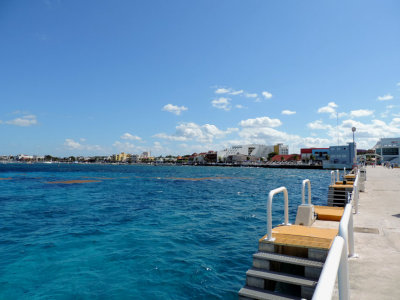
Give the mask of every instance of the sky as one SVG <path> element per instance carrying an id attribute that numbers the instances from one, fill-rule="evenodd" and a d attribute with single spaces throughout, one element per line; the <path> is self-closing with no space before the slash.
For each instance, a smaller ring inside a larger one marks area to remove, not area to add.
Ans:
<path id="1" fill-rule="evenodd" d="M 400 2 L 383 0 L 341 1 L 217 1 L 213 0 L 195 1 L 101 1 L 55 0 L 19 1 L 3 0 L 0 4 L 0 155 L 108 155 L 121 152 L 138 154 L 148 150 L 154 155 L 179 155 L 223 149 L 232 145 L 256 143 L 268 145 L 283 143 L 289 145 L 289 153 L 298 153 L 302 147 L 327 147 L 352 141 L 352 127 L 356 127 L 355 138 L 358 148 L 366 149 L 374 146 L 380 137 L 400 137 Z"/>

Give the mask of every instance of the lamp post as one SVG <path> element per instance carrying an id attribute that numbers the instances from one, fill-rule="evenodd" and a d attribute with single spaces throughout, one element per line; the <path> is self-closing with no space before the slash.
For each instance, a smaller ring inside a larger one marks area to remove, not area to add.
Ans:
<path id="1" fill-rule="evenodd" d="M 353 164 L 353 168 L 356 164 L 356 156 L 357 154 L 355 146 L 355 139 L 354 135 L 356 130 L 356 127 L 352 127 L 353 139 L 353 145 L 354 153 Z"/>

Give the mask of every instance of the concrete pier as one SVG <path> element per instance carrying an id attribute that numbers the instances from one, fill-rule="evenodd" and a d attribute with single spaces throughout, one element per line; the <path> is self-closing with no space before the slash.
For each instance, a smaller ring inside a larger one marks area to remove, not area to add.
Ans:
<path id="1" fill-rule="evenodd" d="M 400 169 L 388 169 L 380 166 L 375 168 L 367 167 L 367 180 L 365 183 L 365 192 L 360 193 L 359 208 L 359 214 L 354 215 L 355 243 L 355 251 L 359 257 L 349 259 L 350 295 L 351 299 L 400 299 Z M 334 298 L 337 298 L 337 289 Z"/>

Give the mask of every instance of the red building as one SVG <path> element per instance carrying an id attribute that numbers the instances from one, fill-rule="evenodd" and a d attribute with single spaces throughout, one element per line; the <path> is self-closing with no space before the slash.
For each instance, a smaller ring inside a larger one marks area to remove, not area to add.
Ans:
<path id="1" fill-rule="evenodd" d="M 315 161 L 319 161 L 326 160 L 329 155 L 329 148 L 302 148 L 301 151 L 301 158 L 302 162 L 307 163 L 311 160 Z"/>
<path id="2" fill-rule="evenodd" d="M 276 155 L 272 157 L 270 161 L 274 162 L 278 162 L 285 161 L 285 162 L 290 161 L 299 161 L 301 158 L 299 154 L 292 154 L 288 155 Z"/>

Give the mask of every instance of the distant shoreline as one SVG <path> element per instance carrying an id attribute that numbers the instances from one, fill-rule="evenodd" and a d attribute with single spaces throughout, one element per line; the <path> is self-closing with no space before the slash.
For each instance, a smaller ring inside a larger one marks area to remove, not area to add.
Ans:
<path id="1" fill-rule="evenodd" d="M 110 165 L 133 166 L 135 165 L 140 166 L 192 166 L 199 167 L 197 166 L 214 167 L 232 167 L 255 168 L 270 168 L 293 169 L 323 169 L 322 165 L 314 165 L 292 164 L 231 164 L 221 163 L 199 164 L 192 164 L 170 163 L 102 163 L 96 162 L 90 163 L 86 163 L 54 162 L 49 163 L 47 162 L 14 162 L 16 161 L 9 162 L 5 161 L 1 161 L 0 164 L 12 164 L 35 165 L 39 164 L 52 165 L 60 164 L 65 165 Z"/>

